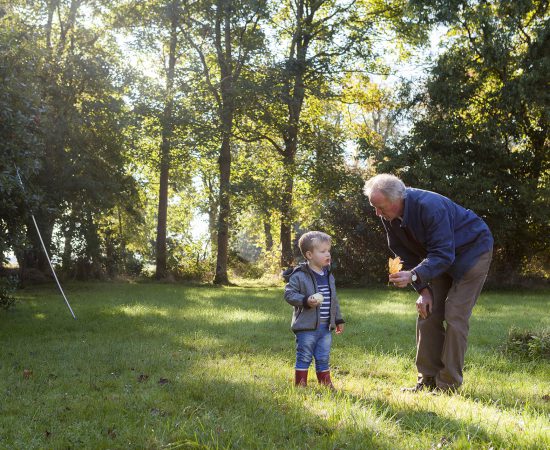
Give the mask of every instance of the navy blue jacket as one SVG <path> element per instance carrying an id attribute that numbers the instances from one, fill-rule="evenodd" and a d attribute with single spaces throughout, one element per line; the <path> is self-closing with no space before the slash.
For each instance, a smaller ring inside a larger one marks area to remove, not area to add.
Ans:
<path id="1" fill-rule="evenodd" d="M 412 286 L 418 291 L 427 286 L 432 279 L 444 273 L 449 274 L 455 281 L 459 281 L 463 276 L 477 261 L 481 255 L 491 250 L 493 246 L 493 237 L 488 227 L 482 219 L 473 212 L 434 192 L 411 188 L 407 188 L 402 221 L 396 218 L 391 222 L 381 219 L 387 233 L 389 249 L 402 259 L 405 270 L 414 270 L 419 278 Z"/>

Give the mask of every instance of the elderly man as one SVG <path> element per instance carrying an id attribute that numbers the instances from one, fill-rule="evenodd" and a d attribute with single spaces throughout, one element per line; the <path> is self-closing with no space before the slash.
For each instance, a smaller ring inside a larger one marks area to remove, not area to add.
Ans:
<path id="1" fill-rule="evenodd" d="M 488 226 L 473 212 L 434 192 L 406 187 L 398 177 L 382 173 L 367 181 L 364 190 L 386 230 L 390 250 L 401 258 L 404 270 L 389 276 L 390 282 L 403 289 L 410 283 L 420 295 L 416 303 L 418 313 L 416 338 L 417 342 L 416 364 L 418 371 L 417 386 L 403 390 L 415 392 L 423 390 L 455 391 L 463 383 L 463 371 L 470 317 L 474 306 L 485 282 L 492 257 L 493 239 Z"/>

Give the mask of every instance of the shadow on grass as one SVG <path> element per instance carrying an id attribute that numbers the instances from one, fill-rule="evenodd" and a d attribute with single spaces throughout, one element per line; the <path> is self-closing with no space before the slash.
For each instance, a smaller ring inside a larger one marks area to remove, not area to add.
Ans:
<path id="1" fill-rule="evenodd" d="M 122 314 L 116 315 L 115 322 L 125 329 L 132 329 L 145 339 L 149 336 L 159 338 L 191 353 L 193 357 L 224 358 L 234 355 L 248 355 L 257 356 L 264 355 L 281 361 L 288 360 L 289 370 L 293 364 L 294 350 L 294 338 L 288 327 L 288 321 L 279 317 L 275 314 L 268 314 L 261 321 L 247 320 L 227 321 L 221 320 L 216 323 L 209 321 L 191 319 L 191 332 L 185 331 L 187 318 L 175 318 L 174 312 L 161 317 L 163 325 L 159 327 L 159 316 L 153 313 L 138 317 L 129 316 Z M 479 386 L 474 386 L 475 382 L 466 371 L 465 375 L 467 390 L 463 395 L 473 401 L 480 401 L 485 404 L 512 409 L 530 403 L 533 409 L 542 412 L 547 410 L 541 400 L 535 404 L 531 395 L 515 393 L 506 395 L 498 391 L 488 391 Z M 385 341 L 376 339 L 371 343 L 362 341 L 362 336 L 358 334 L 350 339 L 340 341 L 335 344 L 340 352 L 351 352 L 355 354 L 370 352 L 371 356 L 397 357 L 414 360 L 414 345 L 398 346 L 389 339 Z M 358 371 L 366 376 L 378 378 L 382 381 L 388 379 L 384 372 L 376 373 L 383 368 L 375 367 L 372 374 L 368 368 Z M 389 325 L 393 320 L 393 315 L 379 315 L 376 319 L 382 331 L 385 323 Z M 231 307 L 246 308 L 248 300 L 231 301 Z M 221 316 L 229 311 L 221 310 Z M 522 374 L 518 372 L 516 377 L 521 378 Z M 501 371 L 510 370 L 509 366 Z"/>
<path id="2" fill-rule="evenodd" d="M 354 448 L 369 448 L 386 449 L 395 448 L 393 436 L 384 435 L 378 429 L 343 427 L 337 423 L 332 423 L 316 414 L 309 401 L 318 399 L 316 392 L 293 388 L 283 389 L 279 386 L 268 387 L 257 384 L 253 381 L 245 382 L 230 380 L 211 374 L 206 374 L 201 379 L 189 378 L 166 386 L 172 400 L 187 405 L 182 411 L 165 404 L 169 418 L 169 423 L 178 425 L 166 430 L 165 442 L 156 442 L 168 447 L 198 444 L 210 448 L 300 448 L 329 449 L 338 447 L 342 441 Z"/>
<path id="3" fill-rule="evenodd" d="M 467 438 L 471 444 L 492 443 L 499 443 L 500 438 L 495 439 L 496 436 L 490 434 L 487 430 L 480 426 L 475 424 L 469 424 L 462 420 L 449 417 L 449 415 L 441 415 L 425 407 L 416 409 L 400 407 L 394 403 L 387 400 L 374 397 L 364 397 L 346 393 L 345 395 L 358 405 L 362 405 L 366 408 L 372 408 L 376 411 L 377 415 L 385 416 L 389 416 L 404 433 L 423 435 L 425 432 L 440 438 L 439 443 L 445 446 L 450 444 L 459 438 Z M 431 444 L 437 445 L 437 442 Z"/>
<path id="4" fill-rule="evenodd" d="M 148 339 L 157 340 L 175 349 L 184 349 L 193 358 L 215 358 L 238 354 L 265 355 L 287 362 L 290 369 L 294 353 L 293 336 L 289 329 L 291 308 L 282 300 L 281 293 L 275 289 L 256 290 L 237 288 L 220 289 L 190 288 L 177 285 L 92 285 L 81 286 L 74 293 L 80 308 L 78 322 L 69 318 L 60 298 L 52 297 L 49 306 L 55 301 L 57 306 L 46 312 L 39 291 L 28 291 L 28 305 L 34 314 L 24 320 L 32 325 L 26 336 L 43 336 L 44 340 L 57 339 L 59 335 L 72 339 L 86 334 L 112 336 L 121 341 L 136 340 L 146 343 Z M 356 354 L 371 352 L 410 359 L 414 352 L 414 316 L 399 318 L 399 314 L 367 311 L 350 318 L 345 336 L 337 343 L 338 351 Z M 527 395 L 503 398 L 497 394 L 474 388 L 470 396 L 492 405 L 498 404 L 508 408 L 517 408 L 519 402 L 526 405 L 532 398 Z M 493 316 L 475 316 L 471 328 L 496 331 L 505 326 L 505 319 L 495 321 Z M 342 300 L 351 306 L 350 310 L 369 309 L 369 304 L 361 304 L 360 292 L 350 291 L 356 300 Z M 379 300 L 385 293 L 377 290 L 372 297 Z M 17 312 L 10 320 L 22 319 L 22 313 Z M 495 370 L 504 372 L 510 370 L 510 366 Z M 467 383 L 475 383 L 466 372 Z M 56 296 L 56 290 L 52 289 L 46 294 Z M 522 378 L 518 367 L 517 377 Z M 103 297 L 99 303 L 96 297 Z"/>

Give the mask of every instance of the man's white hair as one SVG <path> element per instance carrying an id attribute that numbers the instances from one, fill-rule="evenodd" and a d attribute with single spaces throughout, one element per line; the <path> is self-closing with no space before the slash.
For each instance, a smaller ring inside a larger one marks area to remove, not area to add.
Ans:
<path id="1" fill-rule="evenodd" d="M 364 188 L 364 194 L 370 198 L 373 192 L 379 192 L 392 202 L 404 199 L 406 196 L 406 187 L 402 180 L 395 176 L 390 174 L 379 174 L 366 181 Z"/>

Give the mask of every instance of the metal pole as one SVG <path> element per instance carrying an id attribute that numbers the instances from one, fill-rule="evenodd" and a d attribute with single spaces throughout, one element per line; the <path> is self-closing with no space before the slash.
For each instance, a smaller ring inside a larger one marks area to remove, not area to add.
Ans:
<path id="1" fill-rule="evenodd" d="M 52 272 L 58 287 L 65 301 L 65 302 L 73 317 L 76 321 L 76 317 L 66 296 L 64 292 L 57 276 L 50 258 L 43 240 L 39 229 L 38 225 L 34 216 L 31 211 L 31 216 L 38 235 L 43 250 L 47 259 Z M 24 192 L 24 187 L 19 171 L 19 169 L 15 166 L 18 179 L 22 189 Z"/>

